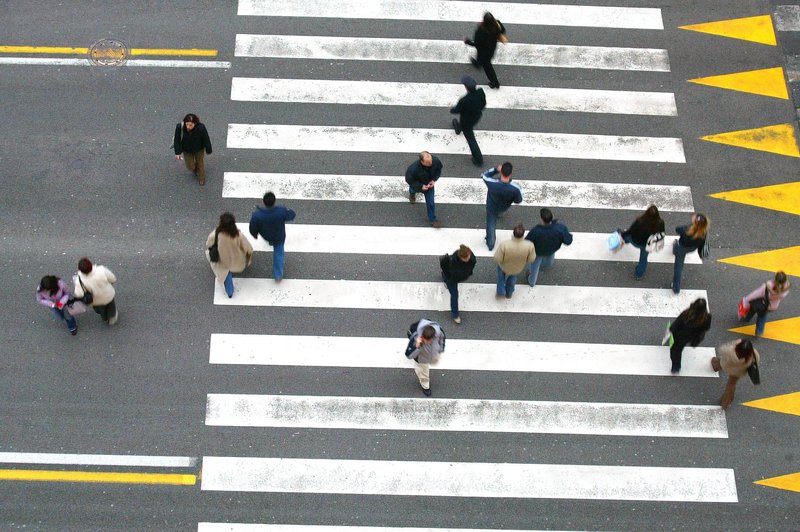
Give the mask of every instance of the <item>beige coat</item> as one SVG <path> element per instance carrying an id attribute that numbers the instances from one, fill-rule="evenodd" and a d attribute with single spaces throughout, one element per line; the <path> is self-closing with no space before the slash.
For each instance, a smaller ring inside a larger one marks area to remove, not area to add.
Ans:
<path id="1" fill-rule="evenodd" d="M 729 376 L 740 378 L 747 375 L 747 370 L 752 362 L 752 357 L 748 359 L 739 359 L 735 352 L 735 346 L 742 340 L 734 340 L 716 348 L 716 353 L 719 358 L 721 367 L 727 372 Z M 758 352 L 754 349 L 755 361 L 761 361 Z"/>
<path id="2" fill-rule="evenodd" d="M 536 258 L 535 247 L 532 242 L 523 238 L 513 238 L 500 243 L 494 255 L 495 261 L 501 269 L 506 275 L 517 275 L 525 268 L 526 264 L 533 262 Z"/>
<path id="3" fill-rule="evenodd" d="M 223 283 L 229 272 L 237 273 L 241 272 L 252 262 L 253 250 L 252 246 L 245 236 L 240 232 L 237 237 L 233 238 L 224 233 L 220 233 L 217 242 L 220 258 L 219 262 L 211 262 L 209 255 L 208 248 L 205 252 L 206 257 L 216 277 L 221 282 Z M 206 248 L 210 247 L 214 244 L 215 234 L 215 230 L 209 234 L 206 244 Z"/>
<path id="4" fill-rule="evenodd" d="M 111 271 L 102 265 L 94 265 L 90 273 L 84 274 L 80 272 L 74 280 L 74 289 L 73 293 L 76 298 L 81 298 L 85 295 L 81 283 L 93 296 L 92 306 L 99 306 L 106 305 L 114 299 L 115 295 L 115 288 L 111 285 L 118 280 Z"/>

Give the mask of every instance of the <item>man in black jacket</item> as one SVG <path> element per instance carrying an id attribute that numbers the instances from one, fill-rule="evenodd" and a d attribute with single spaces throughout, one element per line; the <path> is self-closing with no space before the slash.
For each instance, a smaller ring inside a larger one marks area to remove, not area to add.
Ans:
<path id="1" fill-rule="evenodd" d="M 457 135 L 463 132 L 471 151 L 473 164 L 480 167 L 483 163 L 483 157 L 477 142 L 475 138 L 473 128 L 478 123 L 482 116 L 482 112 L 486 105 L 486 98 L 483 89 L 477 89 L 475 80 L 469 76 L 465 76 L 460 80 L 467 90 L 467 94 L 458 101 L 457 105 L 450 109 L 451 114 L 460 114 L 460 119 L 453 119 L 452 124 Z"/>
<path id="2" fill-rule="evenodd" d="M 422 192 L 425 198 L 428 220 L 434 228 L 441 228 L 442 224 L 436 217 L 435 208 L 435 184 L 441 175 L 443 166 L 440 160 L 426 151 L 422 151 L 419 155 L 418 161 L 411 164 L 407 169 L 405 175 L 405 179 L 409 186 L 409 200 L 412 204 L 416 202 L 416 194 Z"/>
<path id="3" fill-rule="evenodd" d="M 472 275 L 476 262 L 476 258 L 469 247 L 462 244 L 455 252 L 449 255 L 444 255 L 440 257 L 440 265 L 442 272 L 442 278 L 450 294 L 451 315 L 453 320 L 456 324 L 461 324 L 461 319 L 459 314 L 458 301 L 458 283 L 465 281 Z"/>

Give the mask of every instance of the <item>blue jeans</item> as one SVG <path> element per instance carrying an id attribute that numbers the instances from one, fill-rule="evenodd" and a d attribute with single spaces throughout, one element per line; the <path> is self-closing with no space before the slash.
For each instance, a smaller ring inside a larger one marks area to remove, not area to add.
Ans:
<path id="1" fill-rule="evenodd" d="M 66 307 L 59 309 L 55 307 L 51 308 L 52 316 L 57 320 L 66 322 L 69 331 L 71 332 L 77 329 L 77 324 L 75 318 L 68 312 Z"/>
<path id="2" fill-rule="evenodd" d="M 497 265 L 497 295 L 504 296 L 507 298 L 511 298 L 514 291 L 517 279 L 517 275 L 508 275 Z"/>
<path id="3" fill-rule="evenodd" d="M 284 260 L 285 256 L 284 249 L 284 242 L 277 244 L 273 244 L 273 275 L 276 280 L 281 280 L 284 275 Z"/>
<path id="4" fill-rule="evenodd" d="M 755 313 L 756 317 L 756 328 L 755 332 L 756 336 L 762 336 L 765 328 L 766 320 L 767 315 L 768 311 L 761 314 L 756 314 L 754 311 L 750 310 L 745 317 L 745 321 L 749 322 L 752 318 Z"/>
<path id="5" fill-rule="evenodd" d="M 435 207 L 435 187 L 432 187 L 424 191 L 420 188 L 420 189 L 415 190 L 409 187 L 409 194 L 422 193 L 425 197 L 427 216 L 429 221 L 432 222 L 436 220 Z"/>
<path id="6" fill-rule="evenodd" d="M 529 286 L 534 287 L 537 281 L 540 269 L 540 268 L 545 270 L 551 268 L 555 259 L 555 253 L 549 255 L 539 256 L 530 264 L 530 272 L 527 279 Z"/>
<path id="7" fill-rule="evenodd" d="M 234 289 L 232 272 L 229 271 L 224 281 L 224 287 L 227 295 L 230 299 L 234 293 Z"/>
<path id="8" fill-rule="evenodd" d="M 503 213 L 497 213 L 490 211 L 487 207 L 486 216 L 486 235 L 485 239 L 489 250 L 493 250 L 496 242 L 496 231 L 497 219 Z"/>
<path id="9" fill-rule="evenodd" d="M 631 244 L 639 250 L 640 254 L 638 263 L 635 269 L 635 276 L 637 280 L 642 278 L 646 271 L 648 263 L 648 256 L 649 254 L 646 250 L 645 246 L 641 246 L 635 243 L 633 243 L 631 238 L 632 237 L 628 236 L 624 238 L 624 242 Z"/>
<path id="10" fill-rule="evenodd" d="M 696 251 L 696 248 L 688 248 L 681 245 L 676 240 L 673 245 L 673 253 L 675 257 L 672 287 L 673 292 L 677 294 L 680 292 L 681 284 L 682 272 L 684 265 L 686 255 L 691 252 Z"/>
<path id="11" fill-rule="evenodd" d="M 458 296 L 459 298 L 458 287 L 458 283 L 450 280 L 442 271 L 442 278 L 450 294 L 450 301 L 451 315 L 453 319 L 459 317 Z"/>

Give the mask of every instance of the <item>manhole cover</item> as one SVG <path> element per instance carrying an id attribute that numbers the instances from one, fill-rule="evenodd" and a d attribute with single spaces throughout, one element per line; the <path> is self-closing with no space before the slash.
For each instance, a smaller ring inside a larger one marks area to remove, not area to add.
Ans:
<path id="1" fill-rule="evenodd" d="M 92 44 L 88 52 L 88 58 L 94 64 L 101 66 L 118 66 L 124 64 L 128 56 L 128 48 L 123 42 L 115 39 L 102 39 Z"/>

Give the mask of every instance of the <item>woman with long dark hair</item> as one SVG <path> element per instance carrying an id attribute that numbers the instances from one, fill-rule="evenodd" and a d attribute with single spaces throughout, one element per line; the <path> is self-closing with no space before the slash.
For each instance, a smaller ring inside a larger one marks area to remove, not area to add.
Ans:
<path id="1" fill-rule="evenodd" d="M 633 244 L 640 252 L 639 260 L 634 272 L 636 281 L 641 280 L 647 269 L 649 253 L 647 249 L 648 240 L 652 235 L 663 234 L 665 230 L 665 225 L 655 205 L 650 205 L 646 211 L 635 220 L 627 231 L 621 232 L 621 237 L 624 242 Z"/>
<path id="2" fill-rule="evenodd" d="M 716 351 L 718 355 L 711 359 L 712 368 L 716 371 L 725 370 L 728 374 L 728 380 L 723 394 L 720 400 L 720 404 L 723 409 L 728 409 L 733 400 L 737 383 L 740 378 L 748 374 L 748 369 L 753 363 L 757 363 L 760 359 L 759 353 L 755 350 L 750 340 L 746 339 L 740 339 L 719 346 Z"/>
<path id="3" fill-rule="evenodd" d="M 500 85 L 491 61 L 495 53 L 498 41 L 507 42 L 505 35 L 506 29 L 500 21 L 496 20 L 489 11 L 484 14 L 483 20 L 476 29 L 473 38 L 474 39 L 464 38 L 465 43 L 476 48 L 477 58 L 471 58 L 472 66 L 483 68 L 489 81 L 489 88 L 498 89 Z"/>
<path id="4" fill-rule="evenodd" d="M 71 295 L 67 284 L 61 278 L 51 275 L 46 275 L 41 280 L 37 289 L 37 302 L 51 309 L 52 315 L 59 321 L 65 322 L 69 331 L 73 336 L 77 334 L 77 324 L 75 318 L 70 314 L 68 305 L 71 299 Z"/>
<path id="5" fill-rule="evenodd" d="M 232 273 L 240 273 L 252 262 L 253 248 L 249 241 L 237 228 L 235 218 L 230 212 L 225 212 L 220 217 L 218 227 L 208 235 L 206 245 L 206 257 L 218 281 L 222 283 L 229 298 L 233 297 L 234 289 L 232 278 Z M 218 260 L 212 260 L 211 248 L 215 246 L 218 254 Z"/>
<path id="6" fill-rule="evenodd" d="M 205 125 L 201 123 L 199 117 L 195 114 L 189 113 L 184 117 L 183 122 L 176 125 L 173 144 L 176 160 L 180 159 L 182 154 L 187 169 L 197 177 L 199 185 L 205 185 L 205 177 L 204 154 L 212 155 L 212 148 L 209 136 Z"/>
<path id="7" fill-rule="evenodd" d="M 688 308 L 679 314 L 670 327 L 674 342 L 670 348 L 670 356 L 672 364 L 671 373 L 675 374 L 679 372 L 681 368 L 682 353 L 685 346 L 689 344 L 693 347 L 697 347 L 703 339 L 706 332 L 710 329 L 711 321 L 711 316 L 708 312 L 706 299 L 700 298 L 692 303 Z"/>
<path id="8" fill-rule="evenodd" d="M 693 214 L 689 225 L 675 227 L 679 238 L 673 243 L 673 253 L 675 257 L 673 276 L 671 287 L 674 293 L 680 293 L 682 273 L 686 255 L 689 253 L 702 249 L 705 244 L 706 239 L 710 226 L 710 220 L 703 214 L 697 213 Z"/>

